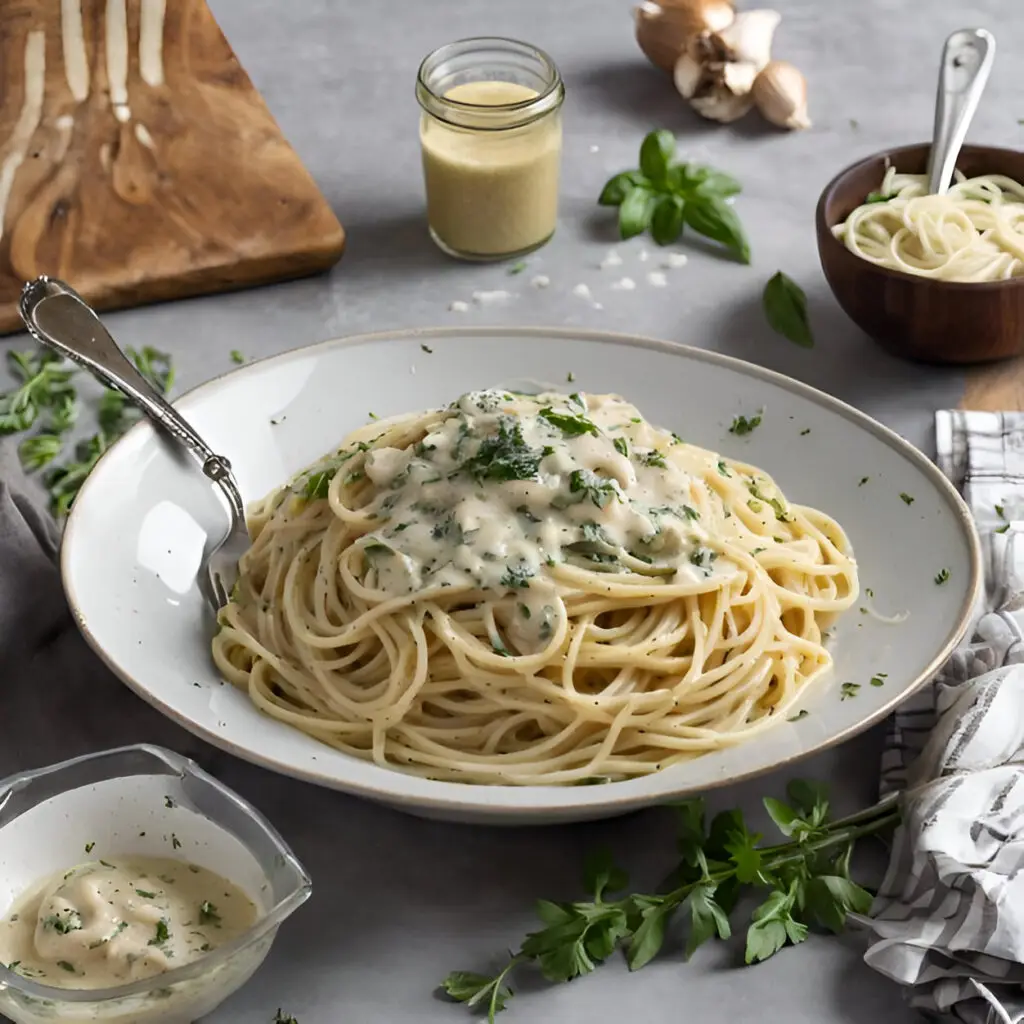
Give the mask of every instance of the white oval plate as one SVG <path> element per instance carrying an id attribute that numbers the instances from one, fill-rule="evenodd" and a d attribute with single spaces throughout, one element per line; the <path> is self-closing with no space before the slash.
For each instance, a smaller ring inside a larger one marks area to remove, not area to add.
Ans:
<path id="1" fill-rule="evenodd" d="M 246 500 L 256 499 L 332 448 L 373 413 L 382 417 L 447 403 L 466 390 L 533 380 L 595 392 L 618 392 L 638 405 L 647 418 L 698 444 L 755 464 L 773 476 L 791 501 L 826 510 L 848 530 L 859 564 L 865 604 L 885 614 L 910 612 L 904 623 L 891 625 L 855 608 L 841 618 L 834 641 L 836 673 L 806 693 L 803 716 L 736 746 L 644 778 L 590 787 L 484 787 L 420 779 L 343 755 L 257 712 L 243 693 L 221 682 L 208 652 L 213 620 L 194 583 L 205 541 L 223 532 L 226 513 L 194 462 L 144 424 L 134 427 L 98 464 L 76 500 L 64 537 L 61 570 L 70 603 L 87 640 L 125 682 L 160 711 L 215 745 L 267 768 L 438 818 L 516 823 L 598 818 L 764 773 L 838 743 L 877 721 L 932 676 L 964 633 L 980 586 L 980 550 L 967 507 L 935 466 L 901 438 L 861 413 L 807 386 L 735 359 L 670 343 L 579 331 L 484 328 L 379 334 L 325 342 L 246 366 L 184 395 L 176 405 L 217 452 L 229 456 Z M 762 412 L 762 424 L 745 438 L 728 432 L 734 416 Z M 856 696 L 843 698 L 842 682 L 857 683 Z M 949 581 L 937 586 L 935 576 L 945 568 Z"/>

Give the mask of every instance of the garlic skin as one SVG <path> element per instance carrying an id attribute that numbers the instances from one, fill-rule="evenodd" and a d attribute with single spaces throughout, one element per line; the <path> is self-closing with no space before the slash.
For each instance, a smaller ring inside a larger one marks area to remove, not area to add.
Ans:
<path id="1" fill-rule="evenodd" d="M 802 130 L 811 127 L 807 106 L 807 86 L 805 78 L 796 67 L 786 61 L 771 61 L 762 69 L 753 83 L 752 98 L 760 113 L 773 125 L 790 130 Z"/>
<path id="2" fill-rule="evenodd" d="M 782 18 L 778 11 L 770 9 L 761 9 L 739 13 L 730 25 L 716 33 L 715 41 L 725 52 L 724 60 L 730 62 L 750 63 L 759 73 L 770 61 L 773 36 Z"/>
<path id="3" fill-rule="evenodd" d="M 642 51 L 655 66 L 671 75 L 678 59 L 693 38 L 703 33 L 716 33 L 728 27 L 735 18 L 732 0 L 644 0 L 634 11 L 636 39 Z"/>
<path id="4" fill-rule="evenodd" d="M 772 40 L 781 17 L 775 10 L 765 9 L 738 13 L 732 23 L 720 32 L 704 32 L 694 37 L 678 60 L 673 71 L 674 82 L 679 92 L 701 116 L 724 123 L 730 123 L 745 115 L 753 105 L 752 89 L 759 72 L 769 63 Z"/>

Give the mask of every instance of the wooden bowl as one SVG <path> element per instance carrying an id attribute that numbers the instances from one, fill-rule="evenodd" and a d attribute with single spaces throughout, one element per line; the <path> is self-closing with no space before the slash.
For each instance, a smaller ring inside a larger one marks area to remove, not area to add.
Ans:
<path id="1" fill-rule="evenodd" d="M 841 172 L 823 191 L 816 209 L 816 229 L 819 254 L 824 274 L 840 306 L 865 332 L 894 354 L 931 363 L 977 363 L 1013 357 L 1024 352 L 1024 277 L 989 283 L 949 283 L 879 267 L 855 255 L 833 236 L 831 228 L 845 220 L 882 181 L 888 161 L 902 173 L 925 173 L 930 144 L 919 144 L 878 153 Z M 982 146 L 964 146 L 956 165 L 966 176 L 999 173 L 1024 183 L 1024 152 Z"/>

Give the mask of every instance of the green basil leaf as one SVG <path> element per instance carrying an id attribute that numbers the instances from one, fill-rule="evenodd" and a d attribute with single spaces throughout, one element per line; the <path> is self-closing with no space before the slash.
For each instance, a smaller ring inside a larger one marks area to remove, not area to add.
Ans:
<path id="1" fill-rule="evenodd" d="M 653 182 L 664 182 L 675 151 L 676 142 L 673 133 L 667 130 L 660 130 L 649 133 L 643 141 L 640 151 L 640 171 Z"/>
<path id="2" fill-rule="evenodd" d="M 654 196 L 644 188 L 634 188 L 625 198 L 619 208 L 619 229 L 621 238 L 625 240 L 643 233 L 650 225 L 654 207 Z"/>
<path id="3" fill-rule="evenodd" d="M 651 219 L 651 233 L 654 240 L 658 245 L 670 245 L 678 239 L 683 229 L 683 222 L 684 200 L 676 195 L 665 195 L 658 200 Z"/>
<path id="4" fill-rule="evenodd" d="M 702 196 L 687 203 L 683 210 L 685 223 L 700 235 L 723 244 L 743 263 L 750 264 L 750 247 L 739 219 L 734 210 L 722 199 L 716 196 L 706 197 Z"/>
<path id="5" fill-rule="evenodd" d="M 705 175 L 696 188 L 698 194 L 704 196 L 717 196 L 721 198 L 726 198 L 740 193 L 742 188 L 738 181 L 729 175 L 709 168 L 701 168 Z"/>
<path id="6" fill-rule="evenodd" d="M 785 274 L 780 271 L 771 277 L 765 286 L 763 294 L 763 306 L 768 323 L 775 332 L 802 347 L 809 348 L 814 347 L 814 340 L 808 316 L 806 297 L 802 289 Z"/>
<path id="7" fill-rule="evenodd" d="M 599 205 L 608 206 L 618 206 L 623 202 L 627 195 L 637 187 L 646 187 L 650 184 L 646 177 L 637 171 L 626 171 L 615 175 L 606 183 L 598 199 Z"/>

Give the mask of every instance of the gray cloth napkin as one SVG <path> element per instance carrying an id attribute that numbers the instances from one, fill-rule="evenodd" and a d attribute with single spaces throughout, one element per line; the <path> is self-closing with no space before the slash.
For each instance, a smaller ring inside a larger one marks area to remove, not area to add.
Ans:
<path id="1" fill-rule="evenodd" d="M 892 721 L 882 765 L 882 789 L 903 791 L 904 822 L 895 838 L 888 870 L 871 913 L 874 939 L 864 958 L 868 964 L 903 985 L 910 1004 L 930 1016 L 976 1024 L 1021 1024 L 1024 1020 L 1024 532 L 1024 463 L 1024 413 L 939 412 L 936 418 L 937 462 L 971 507 L 982 540 L 986 592 L 968 636 L 931 685 L 899 708 Z"/>
<path id="2" fill-rule="evenodd" d="M 58 532 L 37 494 L 23 476 L 14 447 L 9 441 L 0 444 L 0 678 L 6 685 L 0 685 L 0 713 L 6 726 L 0 746 L 0 776 L 108 747 L 137 742 L 149 742 L 167 746 L 209 765 L 216 752 L 142 702 L 117 680 L 88 647 L 76 627 L 64 599 L 57 562 Z M 73 731 L 61 728 L 67 721 L 76 723 Z"/>

